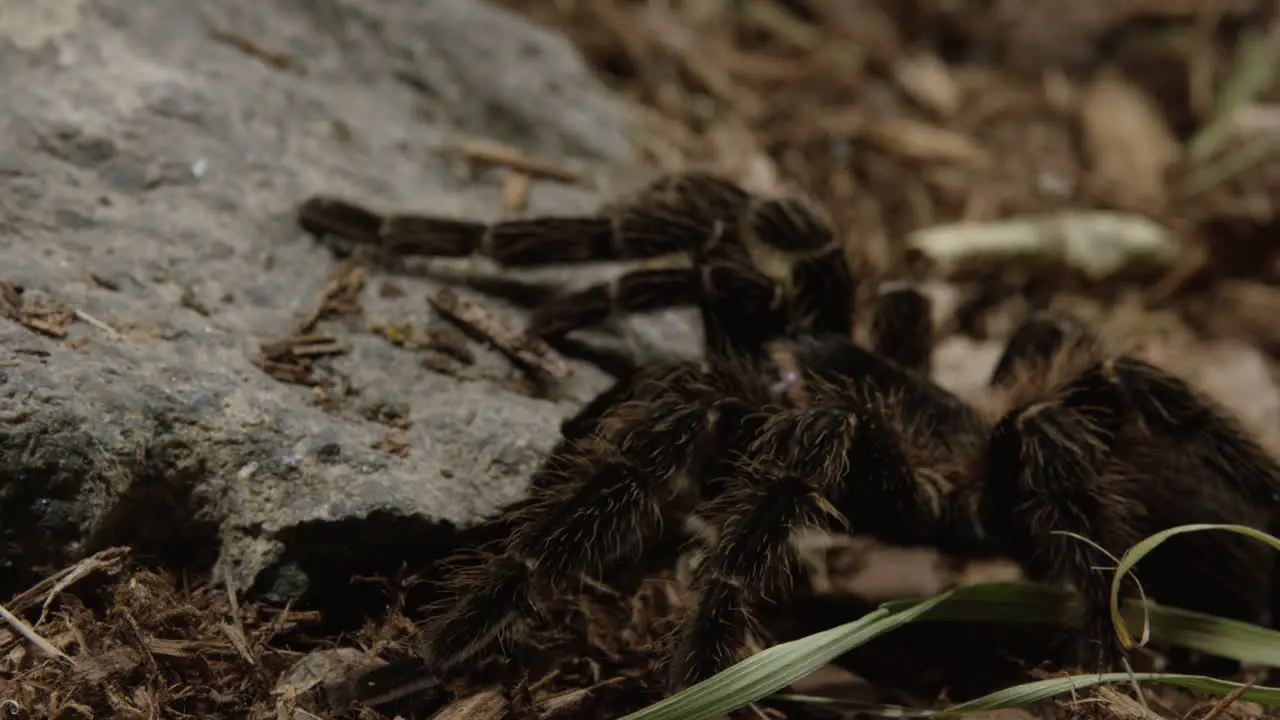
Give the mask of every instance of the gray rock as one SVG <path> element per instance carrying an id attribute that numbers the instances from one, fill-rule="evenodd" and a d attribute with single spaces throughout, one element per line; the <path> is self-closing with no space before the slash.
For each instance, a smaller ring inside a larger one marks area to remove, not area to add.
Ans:
<path id="1" fill-rule="evenodd" d="M 220 0 L 195 4 L 136 0 L 0 1 L 0 279 L 26 287 L 28 299 L 64 302 L 119 332 L 76 321 L 64 339 L 51 339 L 9 320 L 0 320 L 0 581 L 2 593 L 106 544 L 131 543 L 144 552 L 209 569 L 240 587 L 264 582 L 287 595 L 304 588 L 317 569 L 346 572 L 369 567 L 373 553 L 432 553 L 452 529 L 469 527 L 522 495 L 530 472 L 555 440 L 560 420 L 605 380 L 583 364 L 558 402 L 505 391 L 499 381 L 464 381 L 423 368 L 419 355 L 336 319 L 320 326 L 352 347 L 335 365 L 360 393 L 331 414 L 316 405 L 314 390 L 273 380 L 248 361 L 262 342 L 286 334 L 324 286 L 336 260 L 292 221 L 297 202 L 313 192 L 337 193 L 382 206 L 490 217 L 500 208 L 500 172 L 464 179 L 441 146 L 455 131 L 506 141 L 538 154 L 571 158 L 589 169 L 617 167 L 627 158 L 626 117 L 565 41 L 476 0 L 413 3 L 390 0 Z M 438 284 L 424 278 L 395 279 L 404 296 L 382 297 L 376 276 L 363 295 L 366 322 L 410 321 L 423 326 L 433 315 L 422 298 Z M 408 403 L 407 458 L 372 448 L 390 429 L 362 417 L 360 409 L 381 403 Z M 532 200 L 535 211 L 588 211 L 603 198 L 579 187 L 537 182 Z M 215 38 L 213 29 L 230 30 L 291 59 L 284 69 Z M 482 366 L 515 375 L 502 358 L 476 345 Z M 181 301 L 189 291 L 210 309 L 206 317 Z"/>

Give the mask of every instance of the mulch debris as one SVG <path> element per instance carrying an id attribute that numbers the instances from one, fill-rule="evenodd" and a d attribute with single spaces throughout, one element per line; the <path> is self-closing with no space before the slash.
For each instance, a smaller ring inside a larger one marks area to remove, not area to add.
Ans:
<path id="1" fill-rule="evenodd" d="M 23 287 L 9 282 L 0 281 L 0 317 L 14 321 L 26 328 L 46 337 L 56 339 L 65 339 L 68 335 L 67 327 L 78 319 L 77 311 L 60 303 L 52 302 L 29 302 Z"/>
<path id="2" fill-rule="evenodd" d="M 325 333 L 314 330 L 321 320 L 343 316 L 358 316 L 363 312 L 358 299 L 365 285 L 368 271 L 355 262 L 347 261 L 339 265 L 325 287 L 288 334 L 281 338 L 263 343 L 257 354 L 250 358 L 251 362 L 272 377 L 282 382 L 308 386 L 334 391 L 337 397 L 345 396 L 349 388 L 349 379 L 342 373 L 335 371 L 326 360 L 346 353 L 348 349 L 343 342 Z"/>

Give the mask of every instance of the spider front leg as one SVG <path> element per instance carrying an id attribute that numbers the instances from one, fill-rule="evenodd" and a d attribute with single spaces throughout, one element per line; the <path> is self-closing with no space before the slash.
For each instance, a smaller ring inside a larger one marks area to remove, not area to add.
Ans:
<path id="1" fill-rule="evenodd" d="M 931 300 L 915 285 L 903 281 L 882 284 L 878 289 L 871 327 L 872 345 L 878 353 L 919 374 L 929 376 L 931 372 L 935 339 Z"/>
<path id="2" fill-rule="evenodd" d="M 1048 312 L 1038 312 L 1033 314 L 1018 327 L 1008 341 L 992 373 L 989 384 L 994 387 L 1008 386 L 1022 375 L 1031 372 L 1044 374 L 1055 357 L 1070 348 L 1090 349 L 1097 341 L 1096 333 L 1077 318 L 1064 314 Z"/>
<path id="3" fill-rule="evenodd" d="M 1109 579 L 1094 567 L 1112 562 L 1085 541 L 1098 541 L 1099 534 L 1109 530 L 1104 499 L 1097 490 L 1107 467 L 1112 436 L 1069 405 L 1043 402 L 1011 412 L 998 422 L 992 432 L 988 448 L 986 476 L 979 505 L 979 518 L 984 534 L 1024 566 L 1031 578 L 1069 584 L 1083 597 L 1086 632 L 1079 647 L 1073 649 L 1072 661 L 1109 667 L 1116 658 L 1115 635 L 1110 631 L 1109 600 Z M 1104 640 L 1095 662 L 1089 660 L 1083 640 Z M 1050 533 L 1072 533 L 1075 537 Z"/>
<path id="4" fill-rule="evenodd" d="M 662 377 L 639 381 L 623 404 L 595 419 L 585 418 L 571 429 L 578 434 L 593 426 L 586 438 L 564 444 L 561 455 L 551 460 L 551 469 L 562 477 L 559 482 L 549 483 L 507 523 L 515 528 L 500 556 L 478 568 L 450 577 L 448 583 L 456 592 L 451 604 L 425 627 L 423 655 L 430 671 L 441 677 L 469 664 L 516 621 L 534 614 L 535 603 L 557 584 L 578 579 L 583 573 L 607 571 L 629 557 L 638 557 L 645 545 L 658 537 L 670 508 L 694 502 L 705 488 L 697 486 L 702 476 L 694 450 L 705 446 L 732 454 L 735 446 L 745 447 L 740 434 L 751 425 L 750 416 L 768 402 L 768 389 L 753 386 L 751 374 L 685 363 Z"/>
<path id="5" fill-rule="evenodd" d="M 1068 585 L 1082 597 L 1086 624 L 1071 660 L 1091 668 L 1111 668 L 1122 653 L 1109 616 L 1110 576 L 1094 566 L 1109 566 L 1132 545 L 1155 532 L 1187 523 L 1231 523 L 1265 527 L 1275 510 L 1280 471 L 1275 462 L 1226 415 L 1179 378 L 1134 357 L 1120 356 L 1086 365 L 1063 386 L 1007 413 L 995 426 L 988 446 L 985 483 L 979 511 L 981 525 L 1000 547 L 1020 561 L 1033 579 Z M 1166 604 L 1257 622 L 1270 601 L 1266 552 L 1235 536 L 1209 533 L 1172 539 L 1137 568 L 1146 595 Z M 1134 596 L 1136 587 L 1128 581 L 1122 587 L 1125 598 Z"/>
<path id="6" fill-rule="evenodd" d="M 660 177 L 640 191 L 632 202 L 618 204 L 595 216 L 543 216 L 502 220 L 492 223 L 413 213 L 383 214 L 355 202 L 331 196 L 313 196 L 302 203 L 297 212 L 299 226 L 316 235 L 337 235 L 349 244 L 369 247 L 388 256 L 450 257 L 483 256 L 505 267 L 523 267 L 553 264 L 646 258 L 693 250 L 711 241 L 725 226 L 731 226 L 750 200 L 744 191 L 726 180 L 708 174 L 690 173 Z"/>
<path id="7" fill-rule="evenodd" d="M 737 470 L 736 485 L 717 506 L 717 515 L 724 518 L 721 533 L 709 556 L 697 567 L 693 588 L 697 598 L 696 608 L 685 618 L 669 681 L 675 691 L 715 675 L 751 653 L 762 641 L 756 617 L 760 602 L 786 600 L 798 568 L 798 543 L 805 532 L 848 531 L 871 534 L 891 542 L 920 543 L 931 540 L 941 498 L 913 474 L 899 437 L 882 412 L 873 406 L 847 402 L 826 404 L 781 414 L 768 421 Z"/>

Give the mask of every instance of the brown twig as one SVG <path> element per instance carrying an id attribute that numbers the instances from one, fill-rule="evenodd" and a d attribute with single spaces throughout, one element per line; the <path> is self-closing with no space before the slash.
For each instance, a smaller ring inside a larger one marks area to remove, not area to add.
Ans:
<path id="1" fill-rule="evenodd" d="M 210 37 L 256 58 L 277 69 L 293 72 L 302 75 L 306 74 L 305 68 L 300 65 L 296 59 L 285 53 L 268 49 L 258 42 L 235 30 L 215 26 L 208 29 Z"/>
<path id="2" fill-rule="evenodd" d="M 1255 684 L 1255 680 L 1250 679 L 1239 687 L 1233 690 L 1217 702 L 1201 720 L 1212 720 L 1224 712 L 1231 705 L 1238 701 L 1243 694 Z"/>
<path id="3" fill-rule="evenodd" d="M 0 604 L 0 618 L 7 622 L 12 629 L 38 649 L 45 654 L 73 666 L 75 662 L 68 656 L 39 635 L 33 629 L 3 606 Z"/>
<path id="4" fill-rule="evenodd" d="M 349 314 L 358 311 L 358 297 L 366 282 L 368 271 L 349 259 L 340 265 L 321 293 L 312 307 L 295 328 L 295 334 L 306 334 L 311 332 L 320 320 L 331 314 Z"/>
<path id="5" fill-rule="evenodd" d="M 478 335 L 519 364 L 543 372 L 556 379 L 564 379 L 572 373 L 565 360 L 542 340 L 526 333 L 512 330 L 480 304 L 462 297 L 453 288 L 444 288 L 427 298 L 433 308 L 464 328 Z"/>

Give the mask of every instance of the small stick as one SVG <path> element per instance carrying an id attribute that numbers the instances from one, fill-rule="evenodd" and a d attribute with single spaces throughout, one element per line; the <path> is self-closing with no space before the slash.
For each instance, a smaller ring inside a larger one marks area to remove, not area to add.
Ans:
<path id="1" fill-rule="evenodd" d="M 254 666 L 258 664 L 249 647 L 235 587 L 231 575 L 230 569 L 224 567 L 223 578 L 227 593 L 232 624 L 222 624 L 222 630 L 232 644 L 246 662 Z"/>
<path id="2" fill-rule="evenodd" d="M 121 334 L 114 328 L 105 322 L 80 309 L 74 311 L 76 317 L 82 321 L 99 329 L 116 339 L 120 338 Z"/>
<path id="3" fill-rule="evenodd" d="M 581 182 L 584 174 L 561 163 L 528 155 L 517 149 L 495 141 L 477 138 L 465 138 L 452 141 L 447 146 L 468 161 L 503 166 L 534 176 L 570 182 Z"/>
<path id="4" fill-rule="evenodd" d="M 363 289 L 367 278 L 368 270 L 350 261 L 346 261 L 337 268 L 313 305 L 295 328 L 295 334 L 301 335 L 311 332 L 322 318 L 329 312 L 354 303 Z"/>
<path id="5" fill-rule="evenodd" d="M 16 632 L 45 654 L 56 659 L 59 659 L 73 667 L 76 663 L 68 656 L 39 635 L 29 626 L 19 618 L 13 614 L 2 605 L 0 605 L 0 618 L 4 619 Z"/>
<path id="6" fill-rule="evenodd" d="M 93 572 L 102 571 L 112 571 L 118 569 L 128 549 L 123 547 L 107 549 L 88 557 L 44 580 L 14 599 L 18 606 L 31 602 L 41 593 L 46 593 L 37 624 L 44 622 L 51 605 L 57 595 L 72 585 Z"/>
<path id="7" fill-rule="evenodd" d="M 483 306 L 464 298 L 451 288 L 444 288 L 428 298 L 428 302 L 439 312 L 468 330 L 483 337 L 495 347 L 518 363 L 544 372 L 557 379 L 564 379 L 572 373 L 566 361 L 556 353 L 541 339 L 522 332 L 513 331 Z"/>
<path id="8" fill-rule="evenodd" d="M 1236 688 L 1219 700 L 1201 720 L 1212 720 L 1225 711 L 1230 706 L 1239 700 L 1241 696 L 1255 684 L 1255 680 L 1252 679 Z"/>

